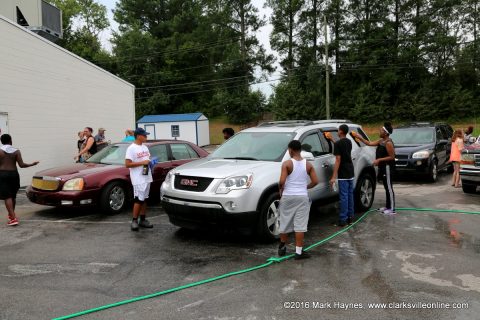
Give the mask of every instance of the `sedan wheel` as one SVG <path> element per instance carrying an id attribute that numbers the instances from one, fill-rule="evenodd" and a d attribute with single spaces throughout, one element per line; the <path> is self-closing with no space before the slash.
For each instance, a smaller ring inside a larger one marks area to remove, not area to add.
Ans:
<path id="1" fill-rule="evenodd" d="M 126 190 L 125 185 L 120 182 L 113 182 L 104 187 L 100 199 L 100 205 L 103 211 L 114 214 L 120 212 L 125 206 L 127 198 L 127 194 Z"/>
<path id="2" fill-rule="evenodd" d="M 116 211 L 120 210 L 123 206 L 125 201 L 125 192 L 122 187 L 118 186 L 116 186 L 111 190 L 110 194 L 109 205 L 112 210 Z"/>

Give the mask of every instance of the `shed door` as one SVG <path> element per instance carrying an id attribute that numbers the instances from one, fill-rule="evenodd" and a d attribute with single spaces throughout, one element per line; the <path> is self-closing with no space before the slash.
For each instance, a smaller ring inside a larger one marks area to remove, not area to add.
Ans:
<path id="1" fill-rule="evenodd" d="M 147 124 L 144 129 L 146 129 L 144 130 L 150 133 L 150 134 L 148 138 L 151 140 L 156 140 L 157 138 L 156 139 L 155 125 L 151 124 Z"/>
<path id="2" fill-rule="evenodd" d="M 10 132 L 8 130 L 8 117 L 7 113 L 1 113 L 0 111 L 0 135 Z"/>

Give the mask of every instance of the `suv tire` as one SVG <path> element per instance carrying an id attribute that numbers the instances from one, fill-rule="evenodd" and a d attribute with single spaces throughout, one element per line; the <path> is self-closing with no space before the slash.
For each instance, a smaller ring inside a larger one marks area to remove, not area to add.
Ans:
<path id="1" fill-rule="evenodd" d="M 475 185 L 466 184 L 462 183 L 462 189 L 464 193 L 473 194 L 477 193 L 476 192 L 477 186 Z"/>
<path id="2" fill-rule="evenodd" d="M 437 181 L 438 177 L 438 167 L 437 162 L 436 160 L 432 160 L 432 161 L 429 168 L 428 176 L 428 180 L 433 183 L 434 183 Z"/>
<path id="3" fill-rule="evenodd" d="M 260 215 L 258 220 L 257 231 L 257 235 L 263 240 L 268 241 L 272 241 L 279 238 L 279 206 L 280 196 L 278 192 L 274 192 L 267 197 L 265 199 L 261 205 L 260 210 Z"/>
<path id="4" fill-rule="evenodd" d="M 375 185 L 374 178 L 370 175 L 372 174 L 364 173 L 359 177 L 356 187 L 355 192 L 355 209 L 361 212 L 368 211 L 371 207 L 374 201 Z"/>

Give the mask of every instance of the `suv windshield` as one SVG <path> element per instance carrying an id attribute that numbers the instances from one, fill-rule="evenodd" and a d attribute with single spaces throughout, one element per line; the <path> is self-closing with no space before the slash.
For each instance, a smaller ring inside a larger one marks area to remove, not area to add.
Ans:
<path id="1" fill-rule="evenodd" d="M 400 129 L 395 129 L 391 136 L 390 136 L 394 143 L 398 145 L 415 145 L 428 144 L 434 142 L 435 132 L 433 128 L 398 128 Z"/>
<path id="2" fill-rule="evenodd" d="M 110 145 L 93 155 L 85 162 L 90 163 L 96 163 L 116 165 L 125 165 L 125 159 L 126 151 L 129 145 L 130 144 L 116 144 L 114 145 Z"/>
<path id="3" fill-rule="evenodd" d="M 294 132 L 241 132 L 231 138 L 210 155 L 214 158 L 239 159 L 251 160 L 274 161 L 281 161 L 286 151 L 289 142 L 294 138 L 295 134 Z"/>

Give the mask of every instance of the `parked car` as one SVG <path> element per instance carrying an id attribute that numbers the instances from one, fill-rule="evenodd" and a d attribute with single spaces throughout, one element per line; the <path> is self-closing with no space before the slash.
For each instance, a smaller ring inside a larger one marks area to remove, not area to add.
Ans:
<path id="1" fill-rule="evenodd" d="M 466 147 L 462 152 L 461 166 L 460 170 L 460 174 L 462 182 L 462 188 L 465 193 L 475 193 L 477 189 L 480 185 L 480 142 L 476 143 Z"/>
<path id="2" fill-rule="evenodd" d="M 396 156 L 396 170 L 397 174 L 404 174 L 421 175 L 425 176 L 432 182 L 436 182 L 438 177 L 438 171 L 445 169 L 451 169 L 451 164 L 449 161 L 451 150 L 451 139 L 453 135 L 453 130 L 450 125 L 442 123 L 412 123 L 412 124 L 396 128 L 390 138 L 394 141 Z"/>
<path id="3" fill-rule="evenodd" d="M 103 210 L 112 213 L 120 212 L 133 197 L 129 174 L 129 170 L 125 166 L 125 156 L 129 143 L 116 143 L 105 148 L 91 157 L 86 163 L 79 163 L 46 170 L 36 173 L 32 180 L 32 184 L 27 189 L 27 195 L 30 201 L 38 204 L 61 207 L 75 207 L 99 205 Z M 153 169 L 153 182 L 151 186 L 150 196 L 154 199 L 159 199 L 160 187 L 169 171 L 173 168 L 199 158 L 206 157 L 208 153 L 196 145 L 183 141 L 159 141 L 147 143 L 152 157 L 156 157 L 159 162 Z"/>
<path id="4" fill-rule="evenodd" d="M 336 138 L 339 125 L 347 122 L 349 127 L 368 139 L 360 126 L 343 120 L 314 121 L 305 121 L 268 122 L 256 127 L 244 130 L 229 139 L 207 158 L 191 162 L 172 170 L 167 176 L 161 190 L 162 205 L 174 225 L 189 228 L 208 225 L 226 225 L 254 230 L 264 238 L 272 239 L 278 236 L 279 220 L 278 206 L 279 202 L 278 184 L 282 162 L 290 158 L 286 147 L 290 141 L 296 139 L 301 141 L 304 157 L 313 164 L 319 179 L 319 184 L 308 192 L 312 201 L 328 199 L 338 195 L 337 191 L 333 191 L 329 184 L 335 161 L 333 153 L 333 144 L 325 138 L 324 133 L 331 132 Z M 375 157 L 374 149 L 355 142 L 349 134 L 353 147 L 352 152 L 355 169 L 356 182 L 355 193 L 357 211 L 369 210 L 373 202 L 376 183 L 376 171 L 372 164 Z"/>

